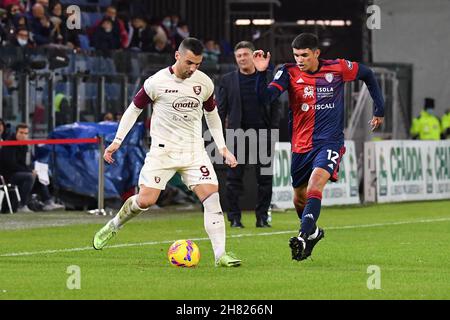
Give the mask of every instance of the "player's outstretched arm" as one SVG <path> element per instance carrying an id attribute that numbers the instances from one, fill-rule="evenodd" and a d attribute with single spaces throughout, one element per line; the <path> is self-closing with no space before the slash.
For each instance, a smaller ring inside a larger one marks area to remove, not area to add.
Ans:
<path id="1" fill-rule="evenodd" d="M 123 115 L 120 121 L 119 126 L 115 138 L 111 144 L 107 147 L 103 156 L 106 162 L 110 163 L 110 164 L 114 162 L 114 159 L 112 157 L 113 153 L 117 151 L 128 133 L 135 123 L 138 117 L 143 109 L 136 106 L 133 101 L 126 110 Z"/>
<path id="2" fill-rule="evenodd" d="M 121 145 L 115 142 L 112 142 L 105 150 L 103 157 L 106 162 L 110 164 L 114 163 L 115 160 L 114 160 L 112 156 L 114 152 L 116 152 L 119 148 L 120 146 Z"/>
<path id="3" fill-rule="evenodd" d="M 234 156 L 228 149 L 226 146 L 224 137 L 223 135 L 221 119 L 220 118 L 216 107 L 214 107 L 212 111 L 205 110 L 204 112 L 207 125 L 215 142 L 218 149 L 220 153 L 224 158 L 226 164 L 233 168 L 233 167 L 237 166 L 237 162 Z"/>
<path id="4" fill-rule="evenodd" d="M 361 80 L 366 84 L 370 94 L 374 102 L 373 118 L 369 122 L 372 131 L 376 129 L 382 125 L 384 121 L 384 100 L 382 95 L 381 90 L 377 82 L 374 74 L 372 70 L 363 64 L 359 64 L 358 69 L 357 79 Z"/>

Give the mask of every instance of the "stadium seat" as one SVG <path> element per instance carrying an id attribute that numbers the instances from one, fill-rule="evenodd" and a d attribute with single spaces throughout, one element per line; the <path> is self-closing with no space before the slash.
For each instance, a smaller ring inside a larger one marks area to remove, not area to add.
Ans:
<path id="1" fill-rule="evenodd" d="M 88 36 L 86 35 L 80 34 L 78 36 L 80 43 L 80 47 L 82 50 L 86 50 L 88 51 L 92 50 L 92 46 L 91 48 L 90 43 Z"/>

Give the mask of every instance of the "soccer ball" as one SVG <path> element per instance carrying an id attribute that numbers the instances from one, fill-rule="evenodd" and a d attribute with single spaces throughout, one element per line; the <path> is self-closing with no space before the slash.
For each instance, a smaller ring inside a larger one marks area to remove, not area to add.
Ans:
<path id="1" fill-rule="evenodd" d="M 200 252 L 198 246 L 191 240 L 177 240 L 169 247 L 168 254 L 168 258 L 171 265 L 179 267 L 193 267 L 197 266 L 200 260 Z"/>

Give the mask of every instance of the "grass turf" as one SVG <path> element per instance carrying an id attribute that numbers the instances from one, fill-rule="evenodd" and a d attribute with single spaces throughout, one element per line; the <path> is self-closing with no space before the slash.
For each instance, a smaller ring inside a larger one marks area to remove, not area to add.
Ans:
<path id="1" fill-rule="evenodd" d="M 244 230 L 227 228 L 227 248 L 243 260 L 241 268 L 214 268 L 211 246 L 203 227 L 203 218 L 201 212 L 154 214 L 146 214 L 128 223 L 103 251 L 95 251 L 90 248 L 93 234 L 108 220 L 94 219 L 96 223 L 0 231 L 0 299 L 192 299 L 196 300 L 221 299 L 258 300 L 277 299 L 450 299 L 450 201 L 425 202 L 347 207 L 323 208 L 319 223 L 326 231 L 325 239 L 316 246 L 311 260 L 299 262 L 291 260 L 288 239 L 297 232 L 298 218 L 294 212 L 273 213 L 273 228 L 258 229 L 254 227 L 255 219 L 251 212 L 243 215 Z M 203 256 L 197 268 L 186 269 L 169 266 L 166 254 L 172 240 L 195 238 Z M 73 265 L 79 266 L 81 271 L 81 290 L 69 290 L 66 284 L 70 275 L 66 269 Z M 372 265 L 379 266 L 381 274 L 381 289 L 368 290 L 367 283 L 370 275 L 367 268 Z M 0 222 L 11 219 L 10 215 L 1 215 Z M 21 216 L 21 223 L 26 223 L 28 217 Z M 37 219 L 38 215 L 29 215 L 30 219 Z M 129 246 L 116 247 L 122 243 Z"/>

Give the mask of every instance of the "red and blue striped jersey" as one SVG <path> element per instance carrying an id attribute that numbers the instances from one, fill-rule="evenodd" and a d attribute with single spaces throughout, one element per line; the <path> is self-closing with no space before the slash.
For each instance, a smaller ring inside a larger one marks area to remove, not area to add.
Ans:
<path id="1" fill-rule="evenodd" d="M 305 153 L 322 144 L 331 142 L 344 143 L 344 82 L 352 81 L 357 78 L 359 64 L 342 59 L 330 60 L 319 59 L 319 69 L 313 73 L 304 72 L 295 64 L 285 64 L 276 74 L 269 87 L 275 87 L 281 92 L 287 90 L 289 95 L 289 105 L 291 112 L 292 138 L 291 136 L 292 152 L 299 153 Z"/>

